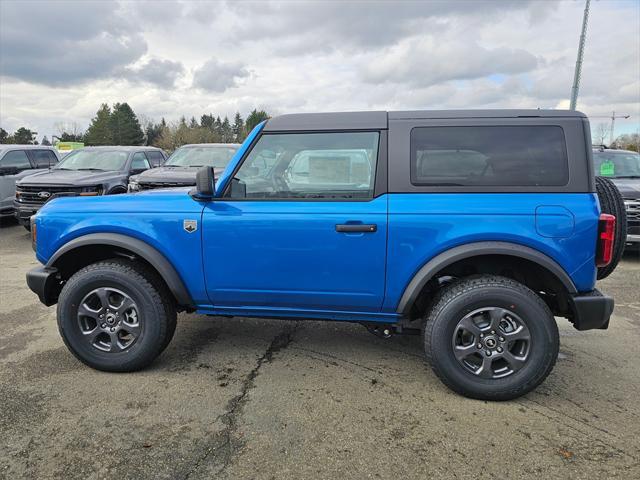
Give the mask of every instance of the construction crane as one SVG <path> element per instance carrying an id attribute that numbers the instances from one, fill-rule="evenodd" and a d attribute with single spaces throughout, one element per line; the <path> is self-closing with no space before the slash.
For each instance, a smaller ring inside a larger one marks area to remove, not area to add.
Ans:
<path id="1" fill-rule="evenodd" d="M 616 115 L 615 111 L 613 111 L 611 115 L 612 116 L 591 116 L 588 118 L 610 118 L 611 120 L 610 133 L 609 131 L 610 138 L 609 145 L 612 145 L 614 140 L 614 136 L 615 120 L 619 118 L 626 119 L 630 118 L 630 115 Z"/>
<path id="2" fill-rule="evenodd" d="M 573 85 L 571 91 L 570 109 L 575 111 L 578 96 L 581 73 L 584 49 L 585 43 L 589 12 L 590 0 L 586 0 L 583 18 L 582 28 L 579 42 L 578 53 L 575 68 Z"/>

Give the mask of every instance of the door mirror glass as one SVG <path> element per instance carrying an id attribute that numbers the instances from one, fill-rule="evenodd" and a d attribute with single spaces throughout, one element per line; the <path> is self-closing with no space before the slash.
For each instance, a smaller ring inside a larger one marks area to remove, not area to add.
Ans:
<path id="1" fill-rule="evenodd" d="M 204 166 L 197 171 L 196 178 L 196 195 L 201 198 L 213 198 L 215 191 L 215 177 L 214 168 L 210 166 Z"/>

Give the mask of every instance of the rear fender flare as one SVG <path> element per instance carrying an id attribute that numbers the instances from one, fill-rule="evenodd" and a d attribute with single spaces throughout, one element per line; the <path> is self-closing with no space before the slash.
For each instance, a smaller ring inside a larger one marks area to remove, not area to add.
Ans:
<path id="1" fill-rule="evenodd" d="M 488 241 L 484 242 L 476 242 L 458 246 L 445 251 L 432 258 L 419 269 L 406 287 L 395 312 L 403 315 L 407 315 L 423 288 L 434 275 L 447 266 L 464 259 L 484 255 L 503 255 L 517 257 L 532 261 L 549 271 L 563 284 L 569 294 L 576 294 L 577 290 L 569 275 L 555 260 L 545 254 L 526 246 L 507 242 Z"/>

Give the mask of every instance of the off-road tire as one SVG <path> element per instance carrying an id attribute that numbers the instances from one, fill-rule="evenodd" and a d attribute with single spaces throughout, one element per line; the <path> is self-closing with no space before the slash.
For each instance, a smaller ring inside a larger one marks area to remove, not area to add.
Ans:
<path id="1" fill-rule="evenodd" d="M 500 401 L 514 399 L 531 391 L 547 377 L 555 365 L 559 350 L 559 337 L 557 325 L 551 311 L 541 298 L 525 286 L 509 278 L 490 275 L 481 275 L 464 278 L 443 289 L 434 300 L 423 324 L 423 339 L 426 358 L 435 373 L 443 383 L 454 391 L 469 398 Z M 468 313 L 481 308 L 492 306 L 509 309 L 515 312 L 525 321 L 531 335 L 530 357 L 521 369 L 503 378 L 483 379 L 466 370 L 454 356 L 452 340 L 458 322 Z"/>
<path id="2" fill-rule="evenodd" d="M 95 263 L 81 269 L 66 282 L 61 291 L 57 307 L 57 317 L 59 331 L 68 349 L 82 362 L 95 369 L 113 372 L 130 372 L 142 369 L 154 361 L 166 347 L 170 341 L 176 328 L 176 308 L 171 296 L 155 273 L 145 266 L 126 259 L 116 258 Z M 84 340 L 78 324 L 77 315 L 79 304 L 86 294 L 99 287 L 114 288 L 125 292 L 135 301 L 142 319 L 142 333 L 130 347 L 120 352 L 103 352 L 93 347 Z"/>
<path id="3" fill-rule="evenodd" d="M 610 214 L 616 216 L 616 226 L 612 260 L 608 265 L 597 269 L 597 280 L 607 278 L 615 269 L 623 253 L 625 246 L 627 231 L 627 221 L 624 201 L 618 189 L 610 179 L 602 177 L 596 177 L 596 188 L 602 213 Z"/>

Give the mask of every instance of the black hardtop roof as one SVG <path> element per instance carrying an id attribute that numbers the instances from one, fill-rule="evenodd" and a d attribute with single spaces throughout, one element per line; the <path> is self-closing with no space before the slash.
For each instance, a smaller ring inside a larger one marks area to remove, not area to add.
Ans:
<path id="1" fill-rule="evenodd" d="M 494 110 L 431 110 L 397 111 L 341 112 L 315 113 L 286 114 L 269 119 L 265 126 L 264 131 L 305 131 L 328 130 L 356 130 L 387 129 L 389 120 L 416 119 L 498 118 L 539 117 L 543 118 L 556 117 L 572 117 L 587 118 L 582 112 L 567 110 L 517 109 L 498 109 Z"/>

